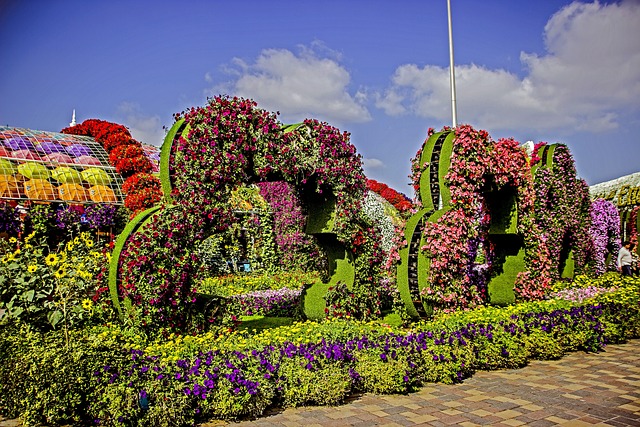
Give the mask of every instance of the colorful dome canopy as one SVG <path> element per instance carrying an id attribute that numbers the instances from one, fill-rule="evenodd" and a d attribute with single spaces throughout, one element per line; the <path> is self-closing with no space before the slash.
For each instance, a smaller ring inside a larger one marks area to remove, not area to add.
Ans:
<path id="1" fill-rule="evenodd" d="M 89 204 L 98 203 L 123 204 L 124 198 L 121 189 L 124 179 L 110 164 L 108 154 L 100 144 L 91 137 L 0 126 L 0 199 L 9 199 Z M 156 147 L 150 146 L 149 155 L 160 151 Z"/>
<path id="2" fill-rule="evenodd" d="M 11 136 L 13 137 L 6 138 L 3 143 L 5 147 L 15 151 L 20 150 L 30 150 L 34 148 L 33 142 L 27 138 L 20 136 Z"/>

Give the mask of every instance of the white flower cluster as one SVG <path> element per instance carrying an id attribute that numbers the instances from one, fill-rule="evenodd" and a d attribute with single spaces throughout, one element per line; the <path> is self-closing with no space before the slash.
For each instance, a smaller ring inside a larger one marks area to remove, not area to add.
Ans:
<path id="1" fill-rule="evenodd" d="M 395 210 L 391 204 L 378 194 L 372 191 L 367 191 L 363 205 L 363 212 L 368 219 L 378 228 L 382 236 L 381 247 L 387 254 L 391 251 L 394 245 L 393 240 L 395 233 L 395 227 L 392 219 L 387 213 L 387 209 Z"/>

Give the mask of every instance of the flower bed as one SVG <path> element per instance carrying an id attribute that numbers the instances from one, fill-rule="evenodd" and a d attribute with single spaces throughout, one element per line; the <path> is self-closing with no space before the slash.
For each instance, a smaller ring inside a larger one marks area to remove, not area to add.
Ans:
<path id="1" fill-rule="evenodd" d="M 234 295 L 224 301 L 229 305 L 225 306 L 225 310 L 237 316 L 244 316 L 263 315 L 289 317 L 297 317 L 300 309 L 300 301 L 303 290 L 298 290 L 284 288 L 276 290 L 268 290 L 256 291 L 245 294 Z"/>
<path id="2" fill-rule="evenodd" d="M 187 425 L 213 418 L 234 419 L 261 415 L 270 406 L 296 406 L 308 404 L 338 404 L 353 392 L 398 393 L 409 392 L 429 382 L 458 383 L 478 370 L 520 367 L 532 359 L 554 359 L 569 351 L 600 351 L 606 344 L 640 336 L 640 279 L 610 275 L 593 285 L 619 288 L 580 303 L 558 300 L 525 303 L 504 308 L 489 307 L 437 317 L 434 321 L 415 324 L 410 330 L 370 323 L 342 321 L 307 322 L 260 332 L 256 335 L 207 333 L 195 336 L 171 336 L 154 341 L 119 327 L 99 327 L 73 332 L 67 348 L 60 333 L 41 334 L 5 328 L 0 337 L 0 407 L 7 416 L 21 417 L 26 425 L 41 423 L 56 425 L 74 422 L 98 422 L 103 425 Z"/>

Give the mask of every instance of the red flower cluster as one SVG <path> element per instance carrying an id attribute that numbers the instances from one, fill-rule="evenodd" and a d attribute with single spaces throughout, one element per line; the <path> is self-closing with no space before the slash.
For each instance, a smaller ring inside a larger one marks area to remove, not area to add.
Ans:
<path id="1" fill-rule="evenodd" d="M 161 182 L 154 176 L 147 173 L 138 173 L 128 178 L 123 185 L 122 190 L 127 196 L 125 200 L 125 206 L 134 212 L 139 212 L 157 204 L 161 200 L 162 194 Z"/>
<path id="2" fill-rule="evenodd" d="M 151 172 L 152 168 L 151 162 L 145 155 L 141 145 L 123 145 L 117 146 L 110 151 L 109 156 L 109 161 L 116 169 L 116 171 L 125 177 L 130 177 L 138 173 L 146 173 Z"/>
<path id="3" fill-rule="evenodd" d="M 132 138 L 131 134 L 125 126 L 97 119 L 89 119 L 77 125 L 63 129 L 61 133 L 94 137 L 96 141 L 100 143 L 108 154 L 110 164 L 115 167 L 117 172 L 126 178 L 122 191 L 126 194 L 125 205 L 133 211 L 132 216 L 134 216 L 139 212 L 151 207 L 161 199 L 162 191 L 159 179 L 148 174 L 152 169 L 151 161 L 145 156 L 140 142 Z M 140 189 L 135 187 L 140 184 L 144 184 Z M 144 176 L 138 177 L 141 173 Z"/>
<path id="4" fill-rule="evenodd" d="M 413 205 L 410 199 L 405 195 L 398 192 L 385 184 L 372 179 L 367 179 L 367 187 L 372 191 L 378 194 L 394 206 L 398 211 L 402 213 L 410 211 Z"/>

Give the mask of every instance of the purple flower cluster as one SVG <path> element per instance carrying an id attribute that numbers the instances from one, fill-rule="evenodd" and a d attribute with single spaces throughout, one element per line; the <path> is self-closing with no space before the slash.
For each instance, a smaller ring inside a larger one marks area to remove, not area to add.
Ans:
<path id="1" fill-rule="evenodd" d="M 294 316 L 300 305 L 300 299 L 303 291 L 286 288 L 282 288 L 277 290 L 260 290 L 245 294 L 235 295 L 230 297 L 228 310 L 237 316 L 248 315 Z"/>
<path id="2" fill-rule="evenodd" d="M 61 229 L 72 230 L 79 230 L 81 226 L 82 215 L 84 214 L 84 207 L 77 205 L 67 205 L 69 206 L 64 206 L 56 211 L 56 223 L 57 227 Z"/>
<path id="3" fill-rule="evenodd" d="M 551 294 L 550 293 L 550 297 L 560 299 L 581 303 L 583 301 L 587 299 L 593 298 L 604 293 L 614 292 L 618 288 L 603 288 L 595 286 L 590 286 L 586 288 L 565 289 Z"/>
<path id="4" fill-rule="evenodd" d="M 289 183 L 282 181 L 258 183 L 260 194 L 269 204 L 274 216 L 274 226 L 275 238 L 278 248 L 280 263 L 285 268 L 295 267 L 305 270 L 319 270 L 317 263 L 319 251 L 312 237 L 304 232 L 306 220 L 301 204 L 294 192 L 294 187 Z"/>
<path id="5" fill-rule="evenodd" d="M 6 233 L 12 236 L 17 235 L 20 230 L 20 223 L 21 225 L 20 216 L 18 210 L 5 201 L 0 201 L 0 233 Z"/>
<path id="6" fill-rule="evenodd" d="M 603 199 L 596 199 L 591 204 L 590 210 L 591 222 L 590 234 L 594 245 L 595 274 L 603 274 L 607 269 L 606 262 L 607 255 L 611 254 L 615 256 L 621 245 L 620 240 L 620 218 L 619 213 L 614 204 Z"/>
<path id="7" fill-rule="evenodd" d="M 116 205 L 102 204 L 88 205 L 85 210 L 85 217 L 89 227 L 94 230 L 107 230 L 111 227 L 115 226 L 116 222 L 116 216 L 118 207 Z"/>

